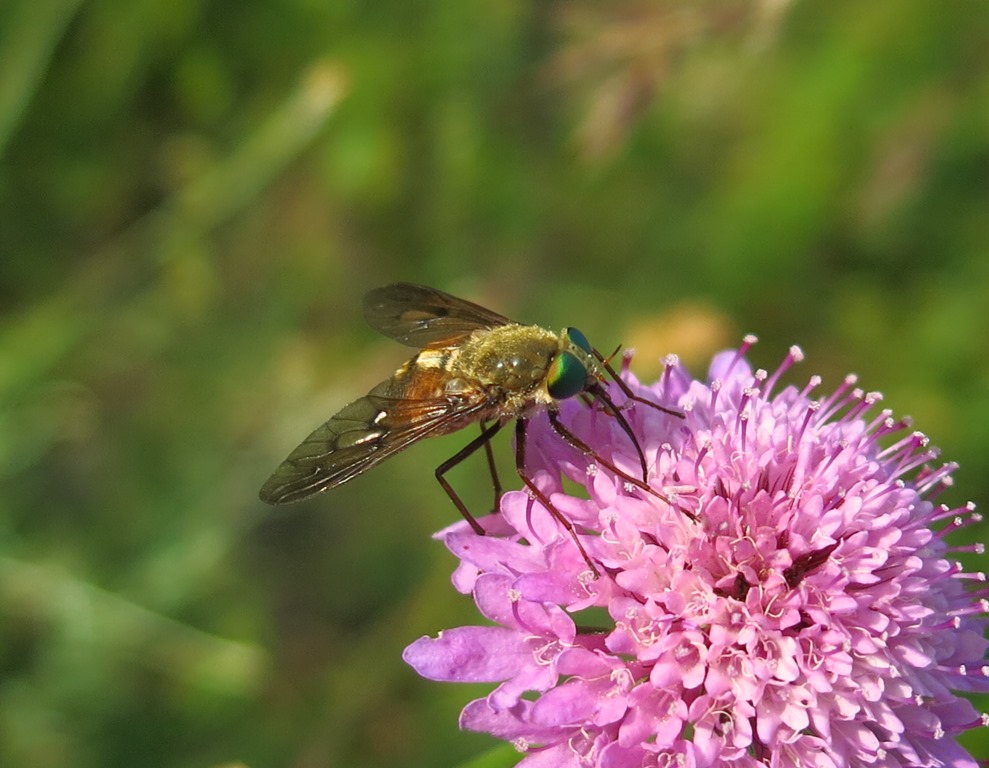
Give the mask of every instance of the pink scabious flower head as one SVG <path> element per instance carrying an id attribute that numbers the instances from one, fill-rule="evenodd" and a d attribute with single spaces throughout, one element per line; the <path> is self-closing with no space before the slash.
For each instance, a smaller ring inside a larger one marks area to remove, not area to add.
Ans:
<path id="1" fill-rule="evenodd" d="M 434 680 L 498 683 L 492 693 L 465 706 L 460 726 L 511 741 L 523 755 L 518 768 L 769 766 L 949 766 L 975 768 L 977 762 L 955 741 L 958 734 L 986 721 L 958 691 L 989 691 L 989 667 L 985 663 L 986 591 L 982 574 L 965 571 L 952 554 L 977 547 L 951 547 L 944 535 L 977 519 L 972 504 L 952 510 L 931 501 L 949 482 L 954 464 L 932 465 L 937 456 L 924 436 L 877 407 L 879 395 L 858 390 L 853 376 L 821 400 L 811 397 L 821 380 L 775 392 L 779 377 L 803 355 L 794 347 L 773 375 L 751 369 L 744 356 L 756 339 L 748 337 L 740 349 L 716 355 L 706 380 L 692 379 L 672 356 L 659 383 L 644 387 L 625 369 L 621 376 L 636 395 L 683 411 L 682 419 L 625 398 L 616 384 L 608 391 L 631 425 L 647 461 L 649 493 L 611 472 L 605 464 L 641 475 L 639 453 L 613 415 L 575 400 L 562 403 L 561 420 L 595 452 L 587 458 L 558 436 L 545 417 L 534 417 L 528 427 L 527 473 L 575 528 L 593 571 L 567 528 L 526 491 L 505 492 L 498 513 L 483 519 L 488 535 L 479 537 L 463 521 L 437 534 L 461 561 L 452 579 L 457 590 L 472 596 L 489 625 L 454 628 L 410 644 L 404 657 L 421 675 Z"/>

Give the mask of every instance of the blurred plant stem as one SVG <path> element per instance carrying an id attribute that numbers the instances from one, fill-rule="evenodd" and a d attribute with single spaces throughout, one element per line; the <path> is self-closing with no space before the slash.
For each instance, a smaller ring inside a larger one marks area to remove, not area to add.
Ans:
<path id="1" fill-rule="evenodd" d="M 157 245 L 159 258 L 168 259 L 177 232 L 180 239 L 185 236 L 201 237 L 253 201 L 259 193 L 307 147 L 345 96 L 347 80 L 341 67 L 324 61 L 315 63 L 305 74 L 300 85 L 269 117 L 260 127 L 222 161 L 189 183 L 161 206 L 139 222 L 131 234 Z"/>
<path id="2" fill-rule="evenodd" d="M 27 107 L 43 79 L 49 62 L 57 44 L 80 4 L 82 0 L 22 0 L 6 7 L 3 12 L 6 17 L 6 32 L 0 38 L 0 158 L 2 158 L 9 139 L 15 132 Z"/>
<path id="3" fill-rule="evenodd" d="M 0 358 L 22 361 L 16 369 L 0 370 L 0 402 L 16 401 L 16 394 L 46 375 L 64 353 L 93 331 L 108 310 L 118 311 L 155 276 L 155 270 L 180 254 L 199 250 L 196 245 L 214 229 L 251 203 L 271 181 L 303 152 L 326 123 L 345 94 L 346 79 L 340 67 L 320 61 L 306 71 L 298 88 L 241 144 L 138 221 L 102 251 L 91 258 L 47 300 L 31 305 L 19 317 L 9 318 L 0 335 Z"/>
<path id="4" fill-rule="evenodd" d="M 74 577 L 60 566 L 28 562 L 10 557 L 0 557 L 0 599 L 7 613 L 25 616 L 57 628 L 57 633 L 84 655 L 86 648 L 99 649 L 100 657 L 140 659 L 144 665 L 159 669 L 168 674 L 182 673 L 185 684 L 197 688 L 209 688 L 240 696 L 254 693 L 263 680 L 270 663 L 267 653 L 260 647 L 212 635 L 148 609 L 114 593 Z"/>

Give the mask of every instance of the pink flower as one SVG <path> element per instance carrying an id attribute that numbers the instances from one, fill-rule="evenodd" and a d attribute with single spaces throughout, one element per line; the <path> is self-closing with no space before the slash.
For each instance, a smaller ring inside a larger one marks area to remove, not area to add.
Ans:
<path id="1" fill-rule="evenodd" d="M 985 721 L 958 691 L 988 691 L 985 580 L 952 560 L 945 534 L 976 519 L 972 504 L 952 510 L 931 501 L 950 480 L 953 464 L 930 467 L 937 455 L 925 437 L 886 412 L 872 413 L 880 396 L 856 389 L 854 376 L 821 401 L 810 398 L 820 379 L 773 393 L 780 377 L 803 354 L 795 347 L 773 375 L 751 369 L 744 358 L 754 339 L 714 358 L 707 381 L 693 380 L 672 357 L 656 386 L 641 386 L 626 370 L 622 376 L 636 394 L 684 412 L 684 420 L 634 402 L 624 407 L 648 463 L 651 495 L 587 459 L 561 439 L 542 416 L 529 424 L 528 471 L 578 531 L 581 544 L 599 573 L 595 576 L 568 532 L 537 502 L 521 490 L 504 494 L 499 513 L 482 520 L 490 535 L 478 536 L 463 521 L 437 534 L 461 561 L 452 580 L 459 591 L 472 594 L 489 626 L 458 627 L 410 644 L 404 658 L 423 676 L 435 680 L 497 683 L 491 695 L 466 705 L 460 726 L 511 741 L 524 755 L 519 768 L 681 766 L 977 766 L 957 742 L 956 735 Z M 613 416 L 575 400 L 562 402 L 562 420 L 605 461 L 634 476 L 641 472 L 636 450 Z M 564 478 L 586 488 L 586 499 L 565 491 Z M 623 402 L 619 387 L 611 386 L 612 399 Z"/>

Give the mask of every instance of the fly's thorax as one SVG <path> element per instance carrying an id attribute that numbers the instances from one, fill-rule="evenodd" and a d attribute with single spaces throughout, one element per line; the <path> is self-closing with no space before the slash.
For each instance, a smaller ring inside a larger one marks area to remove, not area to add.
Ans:
<path id="1" fill-rule="evenodd" d="M 498 389 L 507 396 L 517 395 L 531 397 L 542 389 L 550 366 L 560 349 L 561 341 L 557 334 L 537 326 L 521 325 L 508 325 L 481 331 L 477 331 L 459 347 L 453 364 L 459 376 L 479 382 L 484 386 Z"/>

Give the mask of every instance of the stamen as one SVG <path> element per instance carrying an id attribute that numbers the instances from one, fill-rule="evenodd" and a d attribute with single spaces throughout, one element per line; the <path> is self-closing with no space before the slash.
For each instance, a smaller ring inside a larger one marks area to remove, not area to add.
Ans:
<path id="1" fill-rule="evenodd" d="M 803 399 L 807 399 L 810 393 L 820 385 L 822 381 L 822 377 L 818 375 L 812 375 L 809 379 L 807 384 L 800 393 L 800 397 Z"/>
<path id="2" fill-rule="evenodd" d="M 760 394 L 760 387 L 766 379 L 768 374 L 765 370 L 760 368 L 755 371 L 753 377 L 753 383 L 751 388 L 758 398 Z"/>
<path id="3" fill-rule="evenodd" d="M 635 350 L 631 348 L 626 348 L 622 355 L 622 361 L 620 369 L 622 374 L 629 374 L 631 363 L 635 353 Z"/>
<path id="4" fill-rule="evenodd" d="M 859 419 L 863 417 L 868 410 L 877 402 L 882 400 L 882 394 L 874 391 L 866 393 L 852 408 L 845 417 L 849 420 Z"/>
<path id="5" fill-rule="evenodd" d="M 841 386 L 829 398 L 824 401 L 824 411 L 819 417 L 819 421 L 827 423 L 833 420 L 842 421 L 846 418 L 835 419 L 838 413 L 850 403 L 861 398 L 864 394 L 860 388 L 853 388 L 858 378 L 855 374 L 846 376 Z M 847 391 L 852 388 L 851 392 Z"/>
<path id="6" fill-rule="evenodd" d="M 721 391 L 722 383 L 720 379 L 715 379 L 711 382 L 710 387 L 711 397 L 709 405 L 712 412 L 715 411 L 718 395 Z"/>
<path id="7" fill-rule="evenodd" d="M 724 374 L 725 378 L 731 378 L 731 373 L 739 362 L 744 359 L 750 349 L 758 340 L 755 335 L 750 334 L 743 337 L 743 341 L 736 353 L 729 364 Z"/>
<path id="8" fill-rule="evenodd" d="M 928 462 L 936 460 L 940 454 L 940 449 L 932 448 L 933 449 L 916 454 L 912 457 L 904 456 L 902 462 L 894 468 L 894 477 L 905 475 L 909 473 Z"/>
<path id="9" fill-rule="evenodd" d="M 796 445 L 802 444 L 805 432 L 812 419 L 820 407 L 819 401 L 810 401 L 805 412 L 804 418 L 798 429 L 794 435 Z"/>
<path id="10" fill-rule="evenodd" d="M 788 354 L 780 364 L 772 375 L 766 382 L 763 388 L 764 396 L 768 399 L 775 385 L 783 374 L 795 363 L 802 361 L 805 358 L 802 349 L 795 345 L 790 347 Z"/>
<path id="11" fill-rule="evenodd" d="M 679 356 L 675 354 L 669 354 L 663 360 L 664 369 L 662 374 L 661 383 L 661 390 L 663 394 L 663 401 L 671 400 L 670 393 L 673 382 L 673 377 L 676 376 L 681 387 L 685 389 L 689 386 L 692 381 L 687 372 L 680 364 Z"/>
<path id="12" fill-rule="evenodd" d="M 947 462 L 935 469 L 926 468 L 918 476 L 915 480 L 920 495 L 927 495 L 936 486 L 941 485 L 937 490 L 938 494 L 952 485 L 953 481 L 950 474 L 958 469 L 958 464 L 954 462 Z"/>
<path id="13" fill-rule="evenodd" d="M 706 438 L 701 445 L 694 462 L 694 470 L 696 475 L 699 471 L 703 458 L 708 454 L 712 447 L 712 443 L 710 438 Z"/>
<path id="14" fill-rule="evenodd" d="M 867 425 L 865 432 L 871 434 L 885 425 L 889 425 L 892 421 L 892 409 L 883 409 L 874 420 Z"/>

